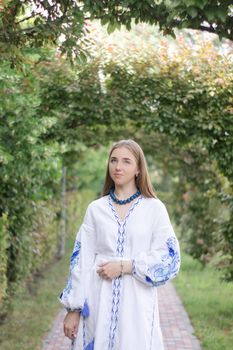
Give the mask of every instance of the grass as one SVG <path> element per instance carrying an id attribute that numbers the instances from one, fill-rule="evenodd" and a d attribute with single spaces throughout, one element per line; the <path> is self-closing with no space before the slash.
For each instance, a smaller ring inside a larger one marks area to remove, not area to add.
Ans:
<path id="1" fill-rule="evenodd" d="M 74 231 L 80 224 L 85 210 L 90 199 L 93 194 L 87 193 L 79 199 L 75 203 L 74 208 L 69 208 L 73 214 L 71 215 L 75 222 L 68 222 L 68 232 L 72 232 L 66 243 L 66 254 L 62 259 L 51 262 L 41 276 L 36 279 L 29 289 L 23 285 L 12 302 L 12 311 L 10 311 L 6 320 L 0 327 L 0 348 L 3 350 L 40 350 L 42 347 L 42 340 L 46 333 L 50 331 L 52 322 L 62 306 L 58 301 L 58 297 L 65 285 L 68 274 L 70 254 L 72 250 L 74 242 Z M 78 220 L 75 213 L 77 205 L 79 208 Z"/>
<path id="2" fill-rule="evenodd" d="M 181 270 L 178 276 L 174 281 L 177 290 L 189 315 L 195 330 L 195 334 L 200 340 L 203 350 L 227 350 L 232 349 L 233 337 L 233 283 L 229 283 L 220 280 L 220 274 L 212 267 L 208 267 L 203 269 L 200 263 L 196 261 L 186 254 L 182 254 L 182 261 Z"/>
<path id="3" fill-rule="evenodd" d="M 40 350 L 41 340 L 45 333 L 49 331 L 52 322 L 59 310 L 59 302 L 57 299 L 58 294 L 65 282 L 65 276 L 67 272 L 67 258 L 65 257 L 49 267 L 42 277 L 36 280 L 29 290 L 23 287 L 13 301 L 13 310 L 8 314 L 8 318 L 2 326 L 1 324 L 1 341 L 0 348 L 3 350 Z"/>

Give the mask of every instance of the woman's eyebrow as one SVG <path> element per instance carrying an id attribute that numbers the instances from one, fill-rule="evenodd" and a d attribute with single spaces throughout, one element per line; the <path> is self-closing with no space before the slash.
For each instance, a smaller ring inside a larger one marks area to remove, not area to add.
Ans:
<path id="1" fill-rule="evenodd" d="M 126 160 L 130 160 L 131 162 L 131 159 L 127 157 L 124 157 L 121 159 Z M 117 157 L 113 156 L 111 156 L 111 159 L 119 159 Z"/>

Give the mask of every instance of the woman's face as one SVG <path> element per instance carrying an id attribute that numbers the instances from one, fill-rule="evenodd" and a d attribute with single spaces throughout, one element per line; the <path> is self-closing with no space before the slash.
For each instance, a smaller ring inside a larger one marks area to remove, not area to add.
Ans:
<path id="1" fill-rule="evenodd" d="M 112 153 L 110 157 L 109 166 L 109 170 L 110 176 L 116 185 L 120 186 L 125 185 L 133 183 L 131 182 L 135 183 L 135 175 L 139 173 L 137 162 L 134 156 L 128 149 L 124 147 L 120 147 L 120 148 L 115 149 Z"/>

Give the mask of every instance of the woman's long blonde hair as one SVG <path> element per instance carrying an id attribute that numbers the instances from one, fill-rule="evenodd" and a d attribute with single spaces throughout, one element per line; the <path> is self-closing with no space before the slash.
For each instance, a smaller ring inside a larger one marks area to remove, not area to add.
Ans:
<path id="1" fill-rule="evenodd" d="M 149 176 L 146 160 L 143 151 L 137 142 L 131 139 L 126 140 L 121 140 L 113 144 L 113 145 L 110 151 L 108 161 L 106 173 L 105 181 L 101 195 L 102 196 L 109 194 L 110 189 L 114 187 L 114 181 L 111 179 L 109 171 L 109 164 L 111 155 L 114 150 L 121 147 L 127 148 L 134 156 L 136 160 L 138 167 L 139 171 L 139 175 L 135 178 L 135 182 L 137 187 L 141 192 L 144 197 L 151 198 L 151 197 L 156 198 L 156 195 Z"/>

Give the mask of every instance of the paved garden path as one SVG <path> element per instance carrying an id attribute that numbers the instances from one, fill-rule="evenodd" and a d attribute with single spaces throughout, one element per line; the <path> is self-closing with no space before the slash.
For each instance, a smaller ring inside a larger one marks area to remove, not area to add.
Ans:
<path id="1" fill-rule="evenodd" d="M 189 318 L 175 289 L 172 283 L 170 282 L 158 288 L 160 315 L 161 326 L 163 334 L 165 346 L 165 350 L 201 350 L 200 344 L 194 334 L 194 330 L 190 322 Z M 65 313 L 62 308 L 55 320 L 49 333 L 45 335 L 43 342 L 42 350 L 70 350 L 71 341 L 63 335 L 63 320 Z"/>

